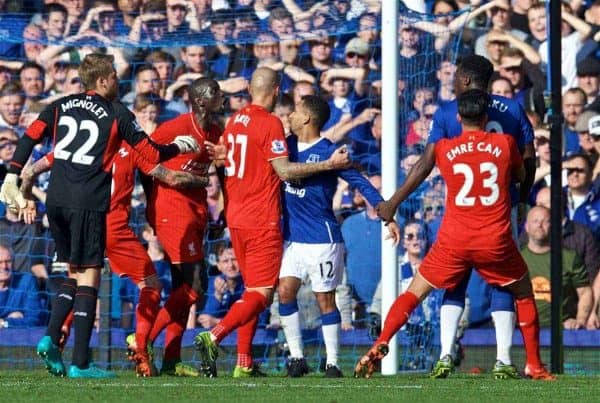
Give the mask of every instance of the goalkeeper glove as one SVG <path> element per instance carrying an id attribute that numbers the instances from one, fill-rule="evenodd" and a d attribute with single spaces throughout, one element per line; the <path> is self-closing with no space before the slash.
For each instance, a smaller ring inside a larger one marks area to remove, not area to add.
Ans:
<path id="1" fill-rule="evenodd" d="M 17 210 L 21 208 L 24 208 L 28 205 L 20 190 L 17 184 L 18 178 L 17 174 L 12 173 L 8 173 L 5 177 L 4 182 L 0 190 L 0 201 L 4 203 L 12 210 Z"/>
<path id="2" fill-rule="evenodd" d="M 173 142 L 179 149 L 181 154 L 198 152 L 200 151 L 200 147 L 195 139 L 191 136 L 177 136 Z"/>

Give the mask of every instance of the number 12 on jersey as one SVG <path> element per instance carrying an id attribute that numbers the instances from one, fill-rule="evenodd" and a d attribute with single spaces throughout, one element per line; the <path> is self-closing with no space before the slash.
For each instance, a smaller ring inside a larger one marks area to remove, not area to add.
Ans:
<path id="1" fill-rule="evenodd" d="M 225 176 L 236 176 L 241 179 L 244 175 L 247 146 L 247 135 L 239 134 L 234 135 L 230 133 L 227 136 L 228 149 L 227 154 L 227 159 L 228 163 L 225 169 Z M 235 163 L 237 159 L 239 161 L 239 165 Z"/>

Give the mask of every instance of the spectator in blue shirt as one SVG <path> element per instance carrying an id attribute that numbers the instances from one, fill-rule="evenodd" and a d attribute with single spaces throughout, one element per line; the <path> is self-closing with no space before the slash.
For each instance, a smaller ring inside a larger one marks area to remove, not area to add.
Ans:
<path id="1" fill-rule="evenodd" d="M 204 328 L 211 328 L 218 324 L 225 315 L 229 309 L 241 296 L 245 289 L 242 280 L 238 263 L 233 248 L 228 245 L 223 245 L 217 248 L 217 267 L 221 274 L 217 275 L 209 280 L 206 305 L 198 318 L 198 323 Z"/>
<path id="2" fill-rule="evenodd" d="M 13 327 L 30 327 L 40 325 L 40 321 L 42 310 L 36 280 L 30 273 L 24 272 L 13 272 L 13 258 L 11 250 L 7 246 L 0 245 L 0 333 L 2 328 Z"/>
<path id="3" fill-rule="evenodd" d="M 597 240 L 600 240 L 600 201 L 598 181 L 592 184 L 592 166 L 588 157 L 582 154 L 575 154 L 568 158 L 563 164 L 563 168 L 566 169 L 567 179 L 567 194 L 569 218 L 574 222 L 582 224 L 589 228 L 592 232 Z"/>

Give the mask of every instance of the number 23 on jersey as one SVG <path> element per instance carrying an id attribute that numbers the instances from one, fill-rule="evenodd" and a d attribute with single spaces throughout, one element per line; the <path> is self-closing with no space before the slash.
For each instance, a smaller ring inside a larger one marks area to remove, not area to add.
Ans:
<path id="1" fill-rule="evenodd" d="M 457 163 L 453 165 L 453 174 L 464 176 L 464 182 L 455 197 L 455 205 L 463 207 L 474 206 L 477 198 L 478 198 L 483 206 L 490 206 L 495 204 L 499 197 L 500 191 L 497 181 L 498 177 L 498 168 L 493 162 L 481 162 L 478 167 L 479 174 L 477 179 L 482 181 L 481 186 L 475 183 L 476 177 L 471 166 L 464 163 Z M 477 195 L 471 195 L 474 187 L 485 190 Z"/>

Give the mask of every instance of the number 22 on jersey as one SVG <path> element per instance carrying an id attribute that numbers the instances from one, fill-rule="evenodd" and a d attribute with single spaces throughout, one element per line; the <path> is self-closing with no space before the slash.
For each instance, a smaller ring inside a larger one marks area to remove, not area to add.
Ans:
<path id="1" fill-rule="evenodd" d="M 477 195 L 483 206 L 491 206 L 498 200 L 500 192 L 497 182 L 498 176 L 498 168 L 493 162 L 483 162 L 479 164 L 479 172 L 481 175 L 490 174 L 482 180 L 482 187 L 489 190 L 488 195 Z M 469 165 L 462 163 L 457 163 L 453 165 L 453 174 L 460 174 L 464 176 L 464 182 L 458 193 L 456 194 L 455 201 L 456 206 L 466 207 L 467 206 L 475 206 L 476 196 L 469 196 L 473 188 L 475 176 L 472 169 Z"/>
<path id="2" fill-rule="evenodd" d="M 244 175 L 246 158 L 247 144 L 247 140 L 248 136 L 244 134 L 238 134 L 234 135 L 229 132 L 226 139 L 228 145 L 227 158 L 226 156 L 228 162 L 225 168 L 225 176 L 236 176 L 241 179 Z"/>
<path id="3" fill-rule="evenodd" d="M 99 129 L 96 123 L 91 120 L 83 120 L 78 123 L 72 116 L 62 115 L 58 122 L 58 126 L 64 126 L 68 129 L 66 135 L 59 141 L 55 144 L 54 156 L 56 159 L 67 160 L 71 159 L 73 163 L 85 165 L 92 165 L 95 156 L 86 154 L 95 146 L 99 136 Z M 79 132 L 88 132 L 88 139 L 73 153 L 69 151 L 65 150 L 73 141 Z"/>

